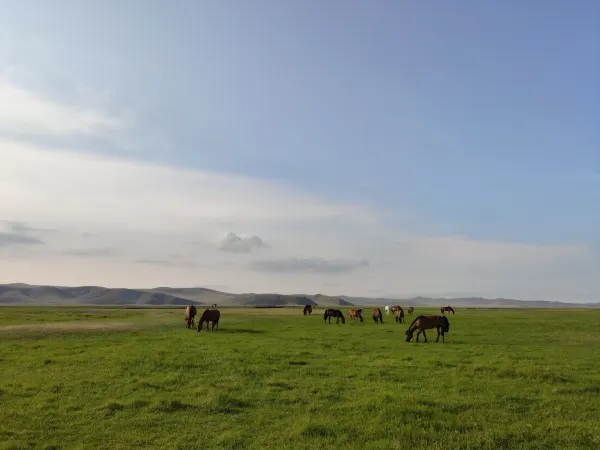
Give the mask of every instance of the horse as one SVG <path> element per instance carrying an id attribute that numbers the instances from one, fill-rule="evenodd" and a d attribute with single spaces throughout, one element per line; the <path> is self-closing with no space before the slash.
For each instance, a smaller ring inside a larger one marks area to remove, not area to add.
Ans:
<path id="1" fill-rule="evenodd" d="M 385 311 L 386 315 L 389 315 L 390 313 L 390 306 L 388 305 L 385 306 Z"/>
<path id="2" fill-rule="evenodd" d="M 203 323 L 206 322 L 206 330 L 208 333 L 209 327 L 209 322 L 212 322 L 212 326 L 211 331 L 214 331 L 215 325 L 217 325 L 217 331 L 219 328 L 218 324 L 220 319 L 220 311 L 215 309 L 206 309 L 203 313 L 198 323 L 197 330 L 199 333 L 203 327 Z"/>
<path id="3" fill-rule="evenodd" d="M 303 315 L 311 315 L 312 313 L 312 306 L 310 305 L 306 305 L 303 310 Z"/>
<path id="4" fill-rule="evenodd" d="M 350 319 L 355 320 L 360 320 L 360 322 L 364 322 L 362 321 L 364 320 L 362 315 L 363 309 L 361 308 L 359 309 L 355 308 L 351 308 L 349 311 L 349 315 Z"/>
<path id="5" fill-rule="evenodd" d="M 383 315 L 380 309 L 378 308 L 374 308 L 372 313 L 372 317 L 376 324 L 379 323 L 383 324 Z"/>
<path id="6" fill-rule="evenodd" d="M 395 313 L 396 316 L 395 319 L 397 323 L 403 323 L 404 321 L 404 312 L 401 306 L 394 306 L 390 309 Z"/>
<path id="7" fill-rule="evenodd" d="M 408 308 L 407 311 L 409 315 L 412 315 L 414 311 L 414 306 L 413 308 L 412 306 Z"/>
<path id="8" fill-rule="evenodd" d="M 413 336 L 414 331 L 418 329 L 416 342 L 419 342 L 419 336 L 422 332 L 426 343 L 427 341 L 425 330 L 428 329 L 436 328 L 438 334 L 437 335 L 436 342 L 438 342 L 441 333 L 443 343 L 444 341 L 444 335 L 449 332 L 450 324 L 446 316 L 426 316 L 420 315 L 411 324 L 405 334 L 406 336 L 405 341 L 410 342 Z"/>
<path id="9" fill-rule="evenodd" d="M 443 315 L 445 311 L 452 312 L 452 314 L 456 314 L 451 306 L 445 306 L 440 309 L 440 310 Z"/>
<path id="10" fill-rule="evenodd" d="M 326 323 L 328 318 L 329 319 L 329 323 L 331 323 L 331 317 L 335 317 L 337 318 L 336 323 L 339 323 L 340 318 L 341 319 L 343 324 L 345 324 L 345 319 L 342 313 L 339 309 L 326 309 L 324 313 L 324 320 Z"/>
<path id="11" fill-rule="evenodd" d="M 186 307 L 186 319 L 185 317 L 186 324 L 186 328 L 190 328 L 195 325 L 194 324 L 194 316 L 195 318 L 197 312 L 196 307 L 192 304 L 191 304 Z"/>
<path id="12" fill-rule="evenodd" d="M 217 304 L 212 304 L 211 308 L 214 309 L 217 307 Z"/>

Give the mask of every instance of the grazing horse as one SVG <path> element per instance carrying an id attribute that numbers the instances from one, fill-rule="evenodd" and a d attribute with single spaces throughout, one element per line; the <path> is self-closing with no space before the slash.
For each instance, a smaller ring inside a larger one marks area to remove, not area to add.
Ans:
<path id="1" fill-rule="evenodd" d="M 364 322 L 362 321 L 364 320 L 362 315 L 363 309 L 361 308 L 359 309 L 355 308 L 351 308 L 349 311 L 349 315 L 350 319 L 355 320 L 360 320 L 360 322 Z"/>
<path id="2" fill-rule="evenodd" d="M 220 319 L 220 311 L 215 309 L 206 309 L 203 313 L 198 322 L 197 331 L 200 332 L 203 327 L 203 323 L 206 322 L 206 330 L 208 333 L 209 327 L 209 322 L 212 322 L 212 326 L 211 331 L 214 331 L 215 325 L 217 325 L 217 331 L 219 328 L 218 324 Z"/>
<path id="3" fill-rule="evenodd" d="M 445 311 L 452 312 L 452 314 L 456 314 L 451 306 L 445 306 L 440 309 L 440 310 L 443 315 Z"/>
<path id="4" fill-rule="evenodd" d="M 390 305 L 386 305 L 384 309 L 385 309 L 386 316 L 387 315 L 391 314 L 390 313 Z"/>
<path id="5" fill-rule="evenodd" d="M 401 306 L 394 306 L 390 309 L 395 313 L 395 319 L 397 323 L 404 323 L 404 312 Z"/>
<path id="6" fill-rule="evenodd" d="M 303 315 L 311 315 L 312 313 L 312 306 L 310 305 L 306 305 L 303 310 Z"/>
<path id="7" fill-rule="evenodd" d="M 186 319 L 185 317 L 186 324 L 186 328 L 190 328 L 195 325 L 194 324 L 194 316 L 195 318 L 197 312 L 196 307 L 192 304 L 191 304 L 186 307 Z"/>
<path id="8" fill-rule="evenodd" d="M 413 308 L 412 306 L 408 308 L 407 311 L 409 315 L 412 315 L 414 311 L 414 306 Z"/>
<path id="9" fill-rule="evenodd" d="M 410 342 L 413 336 L 414 331 L 418 329 L 416 342 L 419 342 L 419 336 L 422 332 L 426 343 L 427 341 L 425 330 L 436 328 L 438 334 L 435 342 L 439 342 L 440 333 L 442 336 L 442 340 L 444 343 L 444 335 L 449 332 L 450 324 L 446 316 L 424 316 L 420 315 L 411 324 L 406 333 L 405 341 Z"/>
<path id="10" fill-rule="evenodd" d="M 383 315 L 380 309 L 378 308 L 374 308 L 372 313 L 372 317 L 376 324 L 379 323 L 383 324 Z"/>
<path id="11" fill-rule="evenodd" d="M 339 323 L 340 318 L 341 319 L 343 324 L 345 324 L 345 319 L 342 313 L 339 309 L 326 309 L 324 313 L 324 320 L 326 323 L 329 318 L 329 323 L 331 323 L 331 317 L 336 317 L 336 323 Z"/>
<path id="12" fill-rule="evenodd" d="M 212 304 L 211 308 L 215 309 L 217 306 L 217 304 Z"/>

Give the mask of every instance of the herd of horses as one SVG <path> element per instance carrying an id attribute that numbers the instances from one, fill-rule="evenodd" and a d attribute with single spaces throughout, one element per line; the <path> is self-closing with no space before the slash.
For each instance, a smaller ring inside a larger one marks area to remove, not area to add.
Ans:
<path id="1" fill-rule="evenodd" d="M 445 334 L 449 332 L 450 324 L 448 319 L 443 313 L 450 312 L 455 313 L 451 306 L 445 306 L 440 309 L 441 316 L 432 315 L 428 316 L 421 315 L 415 318 L 405 333 L 405 338 L 406 342 L 410 342 L 414 336 L 414 332 L 417 331 L 416 342 L 419 342 L 420 335 L 423 334 L 424 342 L 427 342 L 426 330 L 431 329 L 437 329 L 437 335 L 436 342 L 438 342 L 441 335 L 443 343 Z M 336 318 L 336 323 L 342 322 L 345 325 L 345 318 L 341 310 L 332 308 L 324 310 L 324 318 L 325 322 L 331 323 L 331 317 Z M 392 312 L 395 316 L 396 323 L 405 323 L 404 319 L 405 315 L 402 307 L 398 305 L 389 307 L 385 307 L 386 313 Z M 351 320 L 364 321 L 364 308 L 352 308 L 347 312 Z M 372 318 L 375 324 L 383 324 L 383 315 L 380 308 L 374 308 L 372 311 Z M 312 307 L 308 304 L 304 309 L 304 315 L 310 315 L 312 312 Z M 407 311 L 409 315 L 413 315 L 414 311 L 414 307 L 409 307 Z"/>
<path id="2" fill-rule="evenodd" d="M 443 314 L 446 312 L 456 313 L 451 306 L 445 306 L 440 309 L 442 316 L 431 315 L 427 316 L 421 315 L 415 318 L 405 333 L 405 341 L 410 342 L 414 336 L 414 332 L 417 331 L 416 342 L 419 342 L 420 335 L 423 334 L 424 342 L 427 342 L 426 330 L 431 329 L 437 329 L 437 335 L 436 342 L 438 342 L 441 335 L 443 343 L 445 334 L 449 332 L 450 324 L 448 318 Z M 219 329 L 218 325 L 220 318 L 220 311 L 216 309 L 217 304 L 213 304 L 210 308 L 205 309 L 200 318 L 196 328 L 199 333 L 203 328 L 203 324 L 206 323 L 206 331 L 209 332 L 209 324 L 212 324 L 211 331 L 214 331 L 215 326 Z M 329 308 L 324 311 L 324 321 L 330 323 L 332 317 L 336 319 L 336 323 L 342 322 L 345 325 L 345 318 L 341 310 Z M 399 305 L 391 306 L 387 305 L 385 310 L 388 315 L 390 311 L 394 314 L 396 323 L 405 323 L 405 316 L 403 308 Z M 186 328 L 193 328 L 195 323 L 194 319 L 197 314 L 197 310 L 195 305 L 191 304 L 186 307 Z M 348 312 L 350 319 L 364 322 L 364 308 L 351 308 Z M 372 318 L 375 324 L 383 324 L 383 314 L 380 308 L 374 308 L 372 311 Z M 306 305 L 303 310 L 303 315 L 312 315 L 313 309 L 311 305 Z M 414 311 L 414 307 L 409 307 L 407 311 L 409 315 L 413 315 Z"/>

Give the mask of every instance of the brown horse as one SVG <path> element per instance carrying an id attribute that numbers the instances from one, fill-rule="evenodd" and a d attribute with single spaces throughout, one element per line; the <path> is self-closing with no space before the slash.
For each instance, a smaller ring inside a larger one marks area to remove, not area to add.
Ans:
<path id="1" fill-rule="evenodd" d="M 404 323 L 404 312 L 401 306 L 392 306 L 391 310 L 395 313 L 395 319 L 397 323 Z"/>
<path id="2" fill-rule="evenodd" d="M 209 329 L 209 322 L 212 322 L 212 326 L 211 331 L 214 331 L 215 325 L 217 325 L 217 330 L 219 329 L 218 325 L 220 318 L 220 311 L 215 309 L 206 309 L 203 313 L 198 323 L 197 330 L 199 333 L 203 327 L 203 323 L 206 322 L 206 331 L 210 330 Z"/>
<path id="3" fill-rule="evenodd" d="M 407 311 L 409 315 L 412 315 L 414 311 L 414 306 L 413 308 L 412 306 L 408 308 Z"/>
<path id="4" fill-rule="evenodd" d="M 416 342 L 419 342 L 419 336 L 422 332 L 426 343 L 427 341 L 425 330 L 436 328 L 438 334 L 435 342 L 439 342 L 440 333 L 442 336 L 442 340 L 444 343 L 444 335 L 449 332 L 450 324 L 447 317 L 443 316 L 418 316 L 411 324 L 405 334 L 406 336 L 405 341 L 410 342 L 413 336 L 415 330 L 418 330 L 417 335 Z"/>
<path id="5" fill-rule="evenodd" d="M 445 306 L 440 309 L 440 310 L 443 315 L 445 311 L 452 312 L 452 314 L 456 314 L 451 306 Z"/>
<path id="6" fill-rule="evenodd" d="M 190 328 L 195 325 L 194 324 L 194 316 L 195 318 L 197 312 L 196 307 L 192 304 L 191 304 L 186 307 L 186 319 L 185 317 L 186 324 L 186 328 Z"/>
<path id="7" fill-rule="evenodd" d="M 374 308 L 372 313 L 372 317 L 374 321 L 376 324 L 379 323 L 383 324 L 383 315 L 380 309 L 378 308 Z"/>
<path id="8" fill-rule="evenodd" d="M 364 320 L 362 315 L 363 309 L 361 308 L 359 309 L 355 308 L 351 308 L 349 311 L 349 315 L 350 319 L 355 320 L 360 320 L 360 322 L 364 322 L 362 321 Z"/>
<path id="9" fill-rule="evenodd" d="M 306 305 L 303 310 L 303 315 L 311 315 L 312 313 L 312 306 L 310 305 Z"/>

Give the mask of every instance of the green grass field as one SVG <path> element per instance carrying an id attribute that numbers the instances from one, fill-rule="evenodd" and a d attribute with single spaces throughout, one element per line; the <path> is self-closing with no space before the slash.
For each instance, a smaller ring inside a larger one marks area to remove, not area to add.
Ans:
<path id="1" fill-rule="evenodd" d="M 52 308 L 41 309 L 4 307 L 0 309 L 0 438 L 3 448 L 199 448 L 280 449 L 291 448 L 396 449 L 514 449 L 521 448 L 592 449 L 600 447 L 600 310 L 456 310 L 445 344 L 435 344 L 435 330 L 428 333 L 429 343 L 403 342 L 407 324 L 397 325 L 391 317 L 382 325 L 376 325 L 369 319 L 364 323 L 324 324 L 321 306 L 308 318 L 298 309 L 221 309 L 221 331 L 200 333 L 184 328 L 184 309 Z M 417 309 L 416 313 L 433 313 L 434 309 Z"/>

